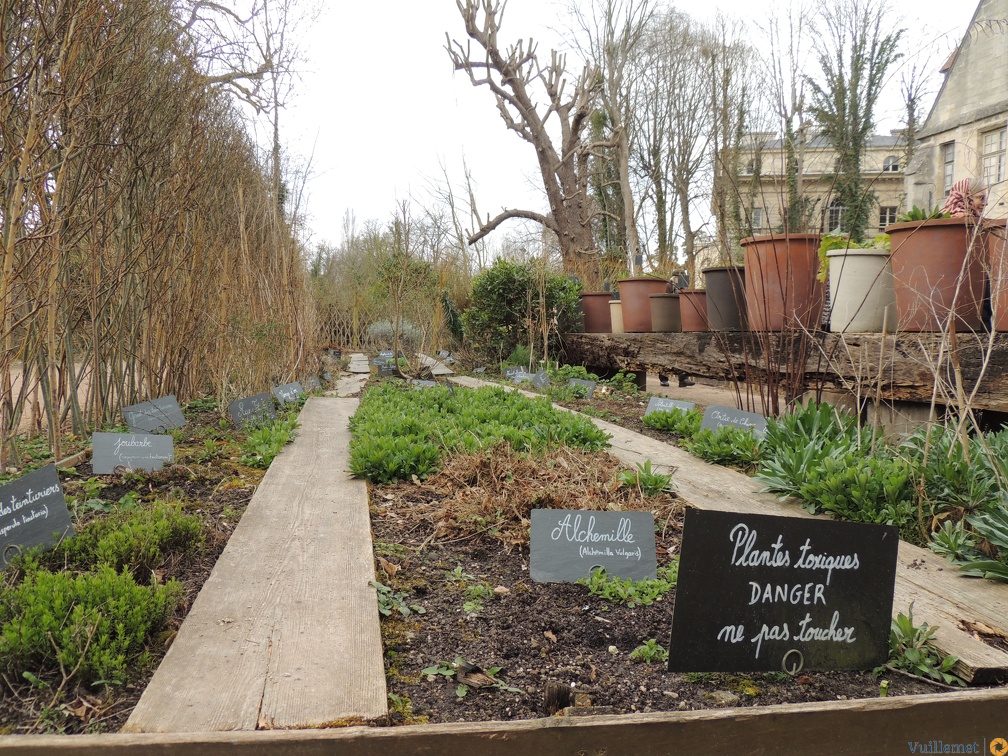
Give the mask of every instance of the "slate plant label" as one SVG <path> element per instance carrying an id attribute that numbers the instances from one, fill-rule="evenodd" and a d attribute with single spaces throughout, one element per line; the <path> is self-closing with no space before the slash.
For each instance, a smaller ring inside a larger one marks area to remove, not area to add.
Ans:
<path id="1" fill-rule="evenodd" d="M 411 381 L 411 386 L 415 389 L 435 387 L 437 386 L 436 381 L 415 379 Z"/>
<path id="2" fill-rule="evenodd" d="M 537 373 L 532 376 L 531 381 L 534 387 L 541 389 L 550 386 L 550 381 L 548 376 L 541 368 Z"/>
<path id="3" fill-rule="evenodd" d="M 587 399 L 591 399 L 597 384 L 593 381 L 571 378 L 568 382 L 569 387 L 581 386 L 585 388 L 586 396 Z"/>
<path id="4" fill-rule="evenodd" d="M 37 546 L 50 547 L 60 540 L 73 535 L 73 528 L 55 465 L 51 464 L 0 487 L 0 562 L 5 568 L 10 559 L 25 549 Z"/>
<path id="5" fill-rule="evenodd" d="M 871 669 L 887 661 L 899 533 L 894 526 L 686 509 L 669 654 L 669 672 L 719 672 L 784 671 L 794 675 L 801 670 Z"/>
<path id="6" fill-rule="evenodd" d="M 512 375 L 511 379 L 514 384 L 519 384 L 525 381 L 531 381 L 534 377 L 534 375 L 523 370 L 520 369 Z"/>
<path id="7" fill-rule="evenodd" d="M 271 388 L 272 392 L 281 407 L 294 402 L 299 398 L 305 394 L 304 390 L 299 382 L 295 382 Z"/>
<path id="8" fill-rule="evenodd" d="M 91 463 L 94 474 L 99 475 L 113 474 L 117 469 L 154 471 L 161 469 L 166 463 L 170 464 L 174 462 L 174 439 L 171 435 L 122 434 L 95 432 L 92 437 L 93 450 Z"/>
<path id="9" fill-rule="evenodd" d="M 261 422 L 274 419 L 276 415 L 272 394 L 268 393 L 263 393 L 236 400 L 228 405 L 228 412 L 235 426 L 241 426 L 251 422 Z"/>
<path id="10" fill-rule="evenodd" d="M 538 582 L 573 582 L 588 577 L 595 568 L 604 568 L 608 576 L 639 580 L 657 578 L 653 513 L 647 512 L 628 512 L 534 509 L 531 513 L 530 572 L 532 579 Z"/>
<path id="11" fill-rule="evenodd" d="M 306 392 L 311 392 L 320 390 L 322 386 L 319 377 L 314 375 L 309 375 L 302 382 L 303 387 Z"/>
<path id="12" fill-rule="evenodd" d="M 653 412 L 662 411 L 670 411 L 676 409 L 686 412 L 695 408 L 695 403 L 663 397 L 651 396 L 645 412 L 645 416 Z"/>
<path id="13" fill-rule="evenodd" d="M 757 413 L 749 412 L 725 406 L 711 405 L 706 409 L 700 428 L 714 430 L 721 427 L 730 426 L 752 431 L 757 439 L 764 439 L 767 423 L 765 417 Z"/>
<path id="14" fill-rule="evenodd" d="M 508 367 L 503 370 L 503 376 L 509 379 L 513 379 L 517 374 L 526 372 L 522 368 L 518 367 Z"/>
<path id="15" fill-rule="evenodd" d="M 132 433 L 159 433 L 186 425 L 186 421 L 175 396 L 171 395 L 129 406 L 123 408 L 122 412 L 126 424 Z"/>

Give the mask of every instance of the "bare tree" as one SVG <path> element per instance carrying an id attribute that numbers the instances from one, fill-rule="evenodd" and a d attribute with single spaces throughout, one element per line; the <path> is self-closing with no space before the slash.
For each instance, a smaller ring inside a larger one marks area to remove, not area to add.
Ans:
<path id="1" fill-rule="evenodd" d="M 606 145 L 614 148 L 620 198 L 622 202 L 621 221 L 624 229 L 628 270 L 633 274 L 641 250 L 637 228 L 634 192 L 630 180 L 631 136 L 634 94 L 638 83 L 635 76 L 627 76 L 628 70 L 642 43 L 652 12 L 648 0 L 592 0 L 590 12 L 582 11 L 580 4 L 571 4 L 572 15 L 584 36 L 585 55 L 601 73 L 600 104 L 606 116 L 610 142 Z"/>
<path id="2" fill-rule="evenodd" d="M 446 34 L 446 48 L 456 71 L 465 71 L 474 86 L 487 86 L 494 95 L 499 112 L 506 125 L 534 148 L 550 209 L 548 214 L 522 209 L 505 209 L 493 218 L 488 217 L 468 239 L 470 245 L 477 242 L 509 219 L 522 218 L 537 222 L 557 234 L 566 270 L 579 273 L 587 280 L 599 279 L 599 266 L 591 226 L 594 209 L 587 187 L 590 148 L 583 136 L 598 93 L 599 72 L 594 66 L 585 66 L 577 80 L 571 86 L 566 66 L 566 57 L 553 50 L 546 65 L 539 60 L 537 47 L 531 38 L 505 47 L 498 37 L 505 4 L 502 0 L 455 0 L 469 39 L 464 45 Z M 550 132 L 555 122 L 560 142 L 555 144 Z"/>

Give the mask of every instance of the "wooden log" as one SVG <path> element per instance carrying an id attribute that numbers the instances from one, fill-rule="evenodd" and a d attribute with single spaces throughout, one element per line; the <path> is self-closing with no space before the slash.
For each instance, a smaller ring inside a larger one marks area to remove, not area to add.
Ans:
<path id="1" fill-rule="evenodd" d="M 936 403 L 943 405 L 955 402 L 956 368 L 958 362 L 966 396 L 976 388 L 975 408 L 1008 412 L 1008 333 L 957 335 L 955 352 L 941 334 L 903 334 L 883 337 L 879 334 L 847 334 L 817 333 L 803 338 L 802 334 L 757 334 L 750 332 L 603 334 L 565 334 L 564 339 L 567 360 L 573 364 L 624 370 L 644 370 L 669 374 L 684 373 L 713 379 L 744 382 L 746 375 L 763 375 L 772 370 L 782 382 L 790 370 L 800 374 L 805 388 L 831 388 L 873 397 L 881 380 L 881 399 L 930 403 L 937 379 Z"/>

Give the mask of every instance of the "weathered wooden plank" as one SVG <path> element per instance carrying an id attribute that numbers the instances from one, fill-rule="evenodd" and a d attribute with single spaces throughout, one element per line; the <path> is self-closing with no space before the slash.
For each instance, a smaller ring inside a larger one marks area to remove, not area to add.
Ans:
<path id="1" fill-rule="evenodd" d="M 299 435 L 272 464 L 167 654 L 124 729 L 131 732 L 177 732 L 247 730 L 265 727 L 318 727 L 332 722 L 379 717 L 387 712 L 385 680 L 376 600 L 368 581 L 374 578 L 366 484 L 348 476 L 348 419 L 357 406 L 356 399 L 310 398 L 301 414 Z"/>
<path id="2" fill-rule="evenodd" d="M 937 374 L 941 388 L 935 400 L 940 404 L 951 403 L 955 376 L 947 345 L 938 334 L 903 334 L 882 338 L 881 334 L 846 334 L 818 333 L 808 339 L 808 349 L 792 364 L 804 364 L 805 385 L 853 391 L 860 386 L 862 396 L 873 396 L 881 375 L 881 399 L 930 403 Z M 682 372 L 717 380 L 744 380 L 747 369 L 755 373 L 771 370 L 782 376 L 787 372 L 790 354 L 798 354 L 800 336 L 758 336 L 750 332 L 702 333 L 604 334 L 565 334 L 564 339 L 567 358 L 571 363 L 625 370 L 647 370 L 672 374 Z M 989 354 L 989 361 L 974 402 L 975 408 L 1008 411 L 1008 333 L 957 335 L 957 354 L 967 395 L 972 390 L 983 368 L 985 355 Z"/>
<path id="3" fill-rule="evenodd" d="M 914 621 L 939 626 L 935 644 L 943 653 L 956 655 L 960 660 L 957 670 L 965 679 L 979 683 L 1008 678 L 1008 654 L 979 640 L 963 628 L 964 623 L 980 621 L 1008 636 L 1008 589 L 996 583 L 966 578 L 947 569 L 934 553 L 906 543 L 900 543 L 893 612 L 906 612 L 910 602 L 915 600 Z M 612 423 L 592 418 L 596 425 L 611 435 L 611 453 L 631 466 L 650 460 L 653 467 L 665 472 L 672 471 L 674 484 L 680 497 L 692 506 L 720 511 L 753 513 L 795 517 L 815 517 L 793 501 L 782 501 L 772 494 L 763 492 L 755 480 L 732 469 L 704 462 L 678 447 L 628 430 Z M 455 382 L 475 388 L 485 382 L 470 378 L 454 378 Z"/>
<path id="4" fill-rule="evenodd" d="M 0 750 L 14 754 L 72 756 L 137 754 L 203 756 L 226 756 L 253 753 L 263 756 L 321 756 L 334 753 L 350 756 L 462 753 L 483 756 L 513 756 L 517 754 L 634 754 L 638 756 L 657 756 L 670 753 L 827 754 L 831 756 L 909 753 L 911 743 L 920 744 L 915 752 L 931 752 L 931 743 L 978 744 L 973 753 L 987 753 L 992 738 L 1005 736 L 1008 688 L 927 695 L 697 711 L 608 716 L 564 717 L 508 722 L 455 723 L 384 728 L 355 727 L 332 729 L 216 733 L 7 736 L 0 737 Z"/>

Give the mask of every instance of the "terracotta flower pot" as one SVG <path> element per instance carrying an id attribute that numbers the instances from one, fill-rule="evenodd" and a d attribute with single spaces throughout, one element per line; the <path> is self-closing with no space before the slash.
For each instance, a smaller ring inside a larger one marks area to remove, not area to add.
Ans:
<path id="1" fill-rule="evenodd" d="M 747 326 L 745 299 L 745 268 L 736 266 L 716 266 L 703 269 L 704 278 L 706 285 L 708 326 L 710 331 L 735 331 L 746 330 Z"/>
<path id="2" fill-rule="evenodd" d="M 610 317 L 612 329 L 612 333 L 617 334 L 625 333 L 622 312 L 622 304 L 620 300 L 609 300 L 610 313 Z"/>
<path id="3" fill-rule="evenodd" d="M 981 311 L 985 284 L 982 235 L 977 222 L 964 218 L 940 218 L 930 220 L 891 224 L 885 229 L 890 236 L 892 271 L 899 330 L 913 332 L 945 330 L 953 309 L 958 330 L 979 330 L 981 323 Z"/>
<path id="4" fill-rule="evenodd" d="M 686 289 L 680 293 L 680 301 L 682 328 L 683 332 L 702 332 L 708 330 L 707 309 L 707 294 L 706 290 Z"/>
<path id="5" fill-rule="evenodd" d="M 650 294 L 651 321 L 653 332 L 682 332 L 680 295 L 670 293 Z"/>
<path id="6" fill-rule="evenodd" d="M 834 332 L 881 332 L 884 325 L 887 332 L 895 332 L 897 325 L 892 271 L 889 259 L 889 251 L 884 249 L 837 249 L 828 252 L 830 295 L 830 329 Z"/>
<path id="7" fill-rule="evenodd" d="M 989 221 L 985 229 L 986 235 L 986 245 L 990 268 L 990 288 L 991 304 L 993 312 L 993 328 L 997 331 L 1008 331 L 1008 227 L 1005 220 Z"/>
<path id="8" fill-rule="evenodd" d="M 606 333 L 611 332 L 611 319 L 609 302 L 612 295 L 608 292 L 585 292 L 580 295 L 585 333 Z"/>
<path id="9" fill-rule="evenodd" d="M 819 264 L 818 253 L 820 234 L 789 234 L 745 238 L 741 243 L 744 250 L 746 275 L 745 282 L 747 319 L 750 329 L 762 331 L 778 331 L 794 328 L 817 330 L 822 316 L 824 285 L 816 279 Z"/>
<path id="10" fill-rule="evenodd" d="M 651 277 L 619 278 L 619 289 L 625 332 L 629 333 L 652 332 L 650 294 L 665 293 L 667 282 L 663 279 Z"/>

